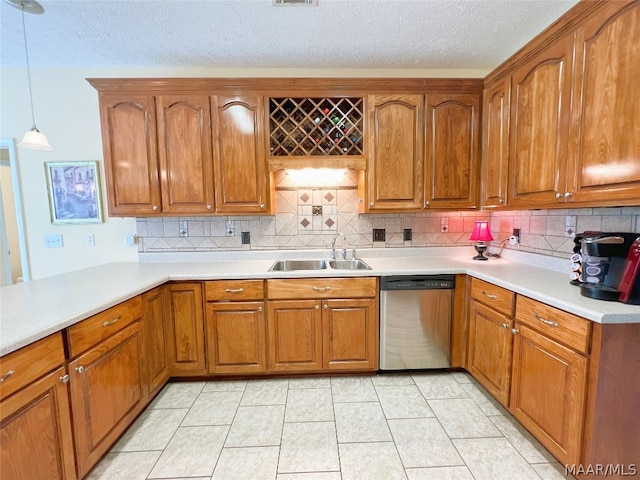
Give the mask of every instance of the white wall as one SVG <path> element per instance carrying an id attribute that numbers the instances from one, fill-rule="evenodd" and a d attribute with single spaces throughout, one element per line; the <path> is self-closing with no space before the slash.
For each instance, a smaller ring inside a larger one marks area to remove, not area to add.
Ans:
<path id="1" fill-rule="evenodd" d="M 262 77 L 286 76 L 327 77 L 454 77 L 481 78 L 489 72 L 482 70 L 304 70 L 282 69 L 246 70 L 238 69 L 216 70 L 192 69 L 111 69 L 32 69 L 33 95 L 37 126 L 47 136 L 54 152 L 36 152 L 18 147 L 18 159 L 26 222 L 27 247 L 31 264 L 32 278 L 36 279 L 114 261 L 137 261 L 137 249 L 125 245 L 125 236 L 136 231 L 135 219 L 107 218 L 97 92 L 84 79 L 94 77 L 169 77 L 173 76 Z M 78 161 L 99 160 L 100 164 L 105 222 L 101 224 L 75 225 L 51 225 L 44 166 L 46 161 Z M 22 68 L 1 68 L 0 73 L 0 137 L 13 137 L 17 143 L 31 126 L 26 70 Z M 44 247 L 44 235 L 61 232 L 64 238 L 64 248 L 50 249 Z M 86 234 L 95 234 L 95 247 L 86 246 Z"/>

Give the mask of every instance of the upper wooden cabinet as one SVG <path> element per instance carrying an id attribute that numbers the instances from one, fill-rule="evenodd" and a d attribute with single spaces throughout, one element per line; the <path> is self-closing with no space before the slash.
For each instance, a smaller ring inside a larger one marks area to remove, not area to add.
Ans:
<path id="1" fill-rule="evenodd" d="M 638 83 L 640 76 L 640 1 L 631 3 L 609 2 L 595 15 L 576 31 L 576 59 L 573 82 L 572 151 L 568 170 L 569 174 L 567 191 L 572 201 L 580 202 L 587 201 L 611 204 L 619 202 L 640 204 L 640 93 Z"/>
<path id="2" fill-rule="evenodd" d="M 477 175 L 479 159 L 480 111 L 480 95 L 439 94 L 441 95 L 426 95 L 426 134 L 425 207 L 436 208 L 477 208 Z"/>
<path id="3" fill-rule="evenodd" d="M 480 202 L 483 208 L 507 207 L 508 201 L 507 191 L 508 185 L 510 101 L 511 95 L 511 77 L 509 76 L 487 86 L 484 92 L 483 115 L 483 146 L 481 176 L 481 192 Z"/>
<path id="4" fill-rule="evenodd" d="M 366 205 L 369 211 L 384 210 L 401 210 L 422 208 L 423 186 L 424 97 L 420 95 L 376 95 L 368 97 L 369 125 L 372 131 L 368 136 L 369 141 L 368 180 Z"/>
<path id="5" fill-rule="evenodd" d="M 155 101 L 153 95 L 122 93 L 105 93 L 100 96 L 100 111 L 109 214 L 116 216 L 142 216 L 160 213 L 161 200 L 157 154 L 157 142 Z"/>
<path id="6" fill-rule="evenodd" d="M 262 128 L 264 101 L 260 96 L 219 96 L 210 98 L 214 117 L 214 148 L 216 199 L 217 213 L 263 213 L 269 211 L 269 184 L 266 169 L 266 158 Z"/>
<path id="7" fill-rule="evenodd" d="M 553 202 L 565 193 L 569 133 L 568 129 L 571 97 L 571 74 L 573 54 L 573 42 L 571 36 L 566 36 L 518 68 L 512 75 L 511 130 L 510 153 L 511 183 L 509 205 L 513 207 L 528 206 Z"/>
<path id="8" fill-rule="evenodd" d="M 198 214 L 213 213 L 214 201 L 214 184 L 212 154 L 211 118 L 208 95 L 161 95 L 156 97 L 158 136 L 158 157 L 161 183 L 162 205 L 162 213 Z"/>

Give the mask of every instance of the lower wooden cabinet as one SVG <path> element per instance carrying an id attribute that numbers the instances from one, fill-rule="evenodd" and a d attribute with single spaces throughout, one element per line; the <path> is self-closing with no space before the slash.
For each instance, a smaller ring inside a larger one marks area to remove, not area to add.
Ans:
<path id="1" fill-rule="evenodd" d="M 585 409 L 587 372 L 587 359 L 582 355 L 523 325 L 518 325 L 514 338 L 513 369 L 510 405 L 510 412 L 553 453 L 564 464 L 579 464 L 580 460 Z"/>
<path id="2" fill-rule="evenodd" d="M 198 282 L 180 282 L 167 285 L 167 306 L 166 310 L 167 318 L 168 357 L 170 374 L 183 376 L 190 375 L 203 375 L 207 374 L 204 339 L 204 324 L 202 284 Z"/>
<path id="3" fill-rule="evenodd" d="M 164 312 L 166 304 L 166 292 L 165 287 L 158 287 L 142 295 L 144 338 L 144 363 L 146 367 L 146 385 L 149 397 L 152 397 L 162 388 L 169 378 L 169 368 L 167 354 L 167 348 L 165 320 Z"/>
<path id="4" fill-rule="evenodd" d="M 75 438 L 76 461 L 79 477 L 84 476 L 127 428 L 146 404 L 144 381 L 145 375 L 141 361 L 143 348 L 141 325 L 138 320 L 87 351 L 69 363 L 70 381 L 70 390 Z"/>

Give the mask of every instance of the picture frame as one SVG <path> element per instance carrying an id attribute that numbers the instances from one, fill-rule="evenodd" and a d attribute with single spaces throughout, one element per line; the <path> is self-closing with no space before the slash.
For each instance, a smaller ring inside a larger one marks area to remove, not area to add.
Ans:
<path id="1" fill-rule="evenodd" d="M 98 161 L 71 161 L 69 162 L 45 162 L 46 177 L 51 218 L 52 224 L 103 223 L 101 186 Z"/>

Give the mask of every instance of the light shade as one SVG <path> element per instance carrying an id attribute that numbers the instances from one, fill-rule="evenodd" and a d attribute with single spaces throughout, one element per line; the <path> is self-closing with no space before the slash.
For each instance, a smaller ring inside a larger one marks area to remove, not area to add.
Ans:
<path id="1" fill-rule="evenodd" d="M 52 148 L 44 135 L 34 126 L 32 129 L 26 132 L 21 143 L 19 145 L 25 148 L 30 149 L 42 151 L 52 151 Z"/>
<path id="2" fill-rule="evenodd" d="M 487 221 L 475 221 L 474 229 L 469 239 L 475 241 L 493 241 L 494 239 L 491 234 L 489 225 Z"/>

